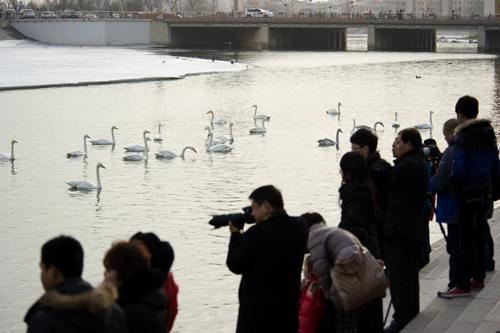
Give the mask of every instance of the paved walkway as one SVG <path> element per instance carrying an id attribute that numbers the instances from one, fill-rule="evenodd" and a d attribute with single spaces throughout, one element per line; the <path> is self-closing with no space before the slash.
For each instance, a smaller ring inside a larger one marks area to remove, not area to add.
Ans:
<path id="1" fill-rule="evenodd" d="M 495 258 L 497 270 L 486 273 L 485 288 L 481 291 L 472 291 L 472 296 L 451 299 L 437 298 L 437 291 L 446 291 L 448 282 L 448 256 L 444 239 L 440 240 L 433 244 L 433 250 L 430 263 L 420 271 L 420 314 L 411 321 L 402 332 L 410 333 L 415 332 L 438 333 L 494 333 L 500 330 L 500 275 L 499 271 L 500 265 L 500 209 L 496 209 L 493 218 L 489 220 L 492 235 L 495 245 Z M 384 302 L 386 310 L 391 297 L 386 297 Z M 387 325 L 391 322 L 392 310 L 387 321 Z"/>

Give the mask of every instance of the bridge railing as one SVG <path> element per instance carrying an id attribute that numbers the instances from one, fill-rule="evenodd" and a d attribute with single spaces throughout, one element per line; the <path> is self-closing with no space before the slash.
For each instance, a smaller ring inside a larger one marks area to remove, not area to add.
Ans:
<path id="1" fill-rule="evenodd" d="M 390 12 L 367 12 L 363 13 L 357 12 L 297 11 L 299 12 L 283 11 L 275 11 L 273 16 L 264 20 L 302 19 L 313 20 L 321 19 L 342 20 L 368 20 L 375 21 L 406 20 L 429 21 L 435 20 L 446 21 L 500 21 L 500 15 L 496 15 L 490 14 L 486 15 L 473 13 L 469 14 L 445 13 L 405 13 L 400 12 L 394 13 Z M 243 11 L 222 12 L 214 11 L 196 11 L 164 12 L 140 12 L 118 11 L 77 11 L 77 18 L 71 18 L 63 11 L 55 11 L 50 15 L 44 14 L 45 12 L 35 12 L 36 19 L 114 19 L 175 19 L 179 18 L 186 19 L 238 19 L 250 21 L 258 18 L 246 18 Z M 20 13 L 11 14 L 1 13 L 0 18 L 5 19 L 23 19 Z"/>

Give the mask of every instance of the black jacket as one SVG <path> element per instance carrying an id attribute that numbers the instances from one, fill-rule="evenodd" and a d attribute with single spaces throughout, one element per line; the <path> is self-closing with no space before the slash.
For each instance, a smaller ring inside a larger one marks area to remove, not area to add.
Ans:
<path id="1" fill-rule="evenodd" d="M 390 240 L 394 238 L 402 238 L 420 244 L 424 243 L 423 220 L 423 211 L 429 180 L 429 173 L 425 156 L 422 150 L 414 150 L 409 152 L 401 158 L 395 160 L 393 170 L 395 181 L 395 189 L 390 193 L 385 220 L 385 239 Z"/>
<path id="2" fill-rule="evenodd" d="M 351 181 L 342 185 L 339 190 L 341 202 L 341 221 L 338 227 L 347 230 L 356 236 L 363 245 L 367 247 L 374 257 L 380 258 L 380 249 L 376 235 L 375 223 L 370 219 L 370 208 L 371 202 L 370 198 L 371 194 L 368 186 L 365 182 Z"/>
<path id="3" fill-rule="evenodd" d="M 385 160 L 381 158 L 379 152 L 376 152 L 368 156 L 367 161 L 370 175 L 376 191 L 377 205 L 382 213 L 379 219 L 375 222 L 378 241 L 382 253 L 383 253 L 383 249 L 385 229 L 385 214 L 387 209 L 387 205 L 389 200 L 389 196 L 395 185 L 394 182 L 394 176 L 392 166 Z"/>
<path id="4" fill-rule="evenodd" d="M 298 318 L 299 308 L 299 295 L 302 265 L 307 246 L 308 232 L 308 226 L 302 218 L 288 216 L 283 209 L 272 212 L 270 217 L 251 227 L 243 234 L 232 232 L 227 259 L 227 266 L 234 273 L 242 275 L 239 291 L 239 299 L 240 303 L 237 327 L 237 332 L 291 332 L 297 333 L 299 326 Z"/>
<path id="5" fill-rule="evenodd" d="M 123 312 L 114 302 L 117 297 L 117 293 L 115 288 L 109 284 L 103 284 L 97 288 L 93 289 L 92 286 L 80 278 L 69 278 L 60 283 L 45 293 L 29 310 L 24 320 L 28 326 L 27 332 L 32 333 L 50 332 L 53 333 L 102 332 L 127 332 L 126 324 Z"/>
<path id="6" fill-rule="evenodd" d="M 167 318 L 166 309 L 168 305 L 168 299 L 163 288 L 164 276 L 159 270 L 153 269 L 151 270 L 134 274 L 130 279 L 126 281 L 118 288 L 119 296 L 117 303 L 122 307 L 126 320 L 129 333 L 163 333 L 167 332 Z"/>

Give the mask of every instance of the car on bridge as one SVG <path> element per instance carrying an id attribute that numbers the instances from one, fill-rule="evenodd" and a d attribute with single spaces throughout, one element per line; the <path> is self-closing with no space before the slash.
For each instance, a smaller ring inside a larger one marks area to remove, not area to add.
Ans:
<path id="1" fill-rule="evenodd" d="M 245 8 L 244 17 L 249 18 L 274 18 L 274 13 L 271 12 L 267 10 L 259 8 Z"/>
<path id="2" fill-rule="evenodd" d="M 64 18 L 78 18 L 78 15 L 76 11 L 72 9 L 66 9 L 64 12 Z"/>
<path id="3" fill-rule="evenodd" d="M 42 13 L 40 17 L 42 19 L 56 19 L 58 18 L 56 14 L 50 11 L 46 11 Z"/>
<path id="4" fill-rule="evenodd" d="M 36 19 L 34 11 L 31 9 L 24 8 L 26 9 L 21 9 L 19 13 L 19 17 L 23 19 Z"/>

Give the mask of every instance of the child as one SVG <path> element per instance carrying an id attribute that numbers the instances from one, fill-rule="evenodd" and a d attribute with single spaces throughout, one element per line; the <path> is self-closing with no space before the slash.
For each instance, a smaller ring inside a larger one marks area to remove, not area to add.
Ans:
<path id="1" fill-rule="evenodd" d="M 299 333 L 314 333 L 317 329 L 325 308 L 325 299 L 319 282 L 313 270 L 313 265 L 309 254 L 305 259 L 303 272 L 304 274 L 304 279 L 302 282 L 302 287 L 300 293 L 300 299 L 299 322 L 300 324 Z"/>

